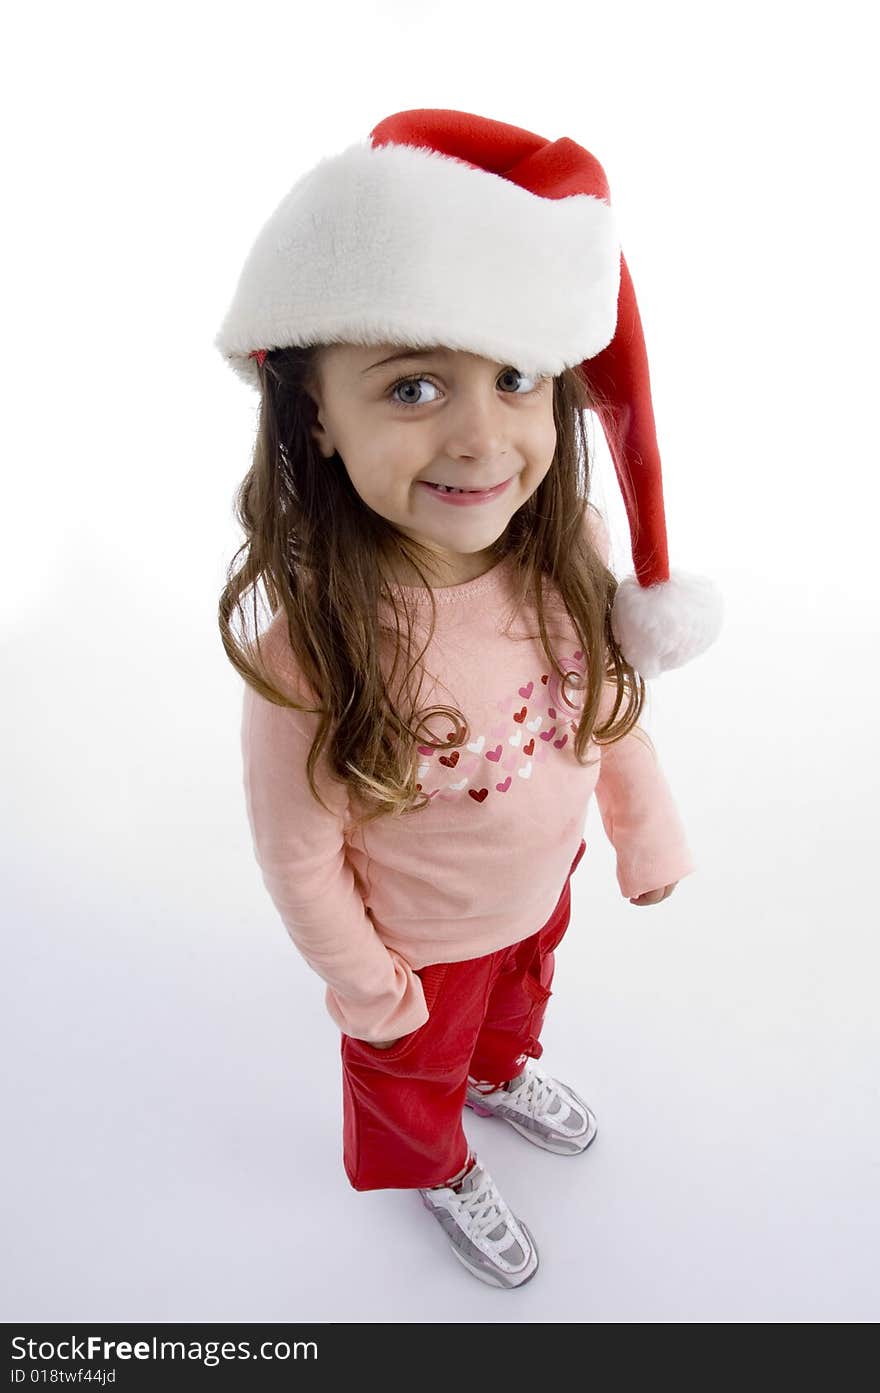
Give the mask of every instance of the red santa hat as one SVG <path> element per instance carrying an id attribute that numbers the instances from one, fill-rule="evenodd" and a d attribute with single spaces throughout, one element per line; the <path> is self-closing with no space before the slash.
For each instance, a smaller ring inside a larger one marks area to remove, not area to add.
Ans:
<path id="1" fill-rule="evenodd" d="M 323 159 L 296 182 L 262 228 L 247 257 L 214 346 L 245 381 L 259 389 L 258 364 L 270 348 L 337 342 L 451 347 L 504 361 L 531 375 L 577 368 L 596 392 L 597 410 L 610 451 L 628 517 L 635 574 L 620 581 L 612 610 L 612 629 L 625 657 L 645 678 L 682 665 L 705 650 L 719 634 L 723 604 L 714 581 L 669 568 L 661 473 L 646 351 L 633 285 L 619 242 L 606 176 L 596 157 L 567 137 L 552 141 L 509 124 L 449 109 L 414 109 L 390 115 L 373 129 L 369 138 Z"/>

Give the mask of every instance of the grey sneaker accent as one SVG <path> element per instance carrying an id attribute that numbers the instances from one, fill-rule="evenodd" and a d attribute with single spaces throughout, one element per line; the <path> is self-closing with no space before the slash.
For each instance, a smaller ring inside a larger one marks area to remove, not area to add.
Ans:
<path id="1" fill-rule="evenodd" d="M 418 1190 L 422 1202 L 438 1221 L 446 1234 L 455 1255 L 470 1272 L 484 1282 L 499 1287 L 510 1288 L 522 1285 L 534 1275 L 539 1265 L 538 1251 L 533 1237 L 525 1224 L 512 1213 L 480 1159 L 475 1155 L 474 1164 L 457 1191 L 448 1186 Z"/>
<path id="2" fill-rule="evenodd" d="M 506 1087 L 494 1087 L 469 1076 L 465 1104 L 479 1115 L 498 1116 L 505 1120 L 525 1137 L 546 1150 L 562 1154 L 580 1154 L 593 1142 L 598 1130 L 595 1116 L 583 1098 L 569 1085 L 550 1077 L 539 1066 L 533 1065 L 523 1073 L 533 1075 L 526 1083 L 526 1098 L 531 1099 L 537 1114 L 530 1113 L 527 1107 L 516 1107 L 507 1097 L 522 1082 L 525 1075 L 521 1074 Z M 548 1091 L 556 1095 L 543 1105 L 539 1101 Z"/>

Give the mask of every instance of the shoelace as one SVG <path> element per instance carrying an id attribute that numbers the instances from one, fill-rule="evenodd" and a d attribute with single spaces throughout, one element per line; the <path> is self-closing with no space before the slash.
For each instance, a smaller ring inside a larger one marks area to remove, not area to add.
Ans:
<path id="1" fill-rule="evenodd" d="M 507 1091 L 507 1097 L 522 1100 L 527 1111 L 534 1117 L 544 1116 L 555 1095 L 552 1081 L 541 1068 L 533 1064 L 516 1089 Z M 485 1090 L 474 1083 L 473 1087 L 485 1097 L 488 1093 L 495 1093 L 495 1089 Z"/>
<path id="2" fill-rule="evenodd" d="M 472 1191 L 453 1192 L 460 1208 L 468 1213 L 472 1230 L 477 1238 L 486 1238 L 498 1248 L 502 1242 L 509 1246 L 513 1237 L 503 1211 L 503 1202 L 495 1184 L 490 1175 L 484 1171 L 482 1182 Z M 488 1235 L 501 1221 L 505 1222 L 506 1232 L 500 1239 L 488 1239 Z"/>
<path id="3" fill-rule="evenodd" d="M 525 1079 L 515 1091 L 517 1100 L 522 1098 L 527 1109 L 533 1117 L 544 1117 L 550 1104 L 556 1096 L 552 1080 L 540 1069 L 533 1067 L 529 1072 Z M 560 1112 L 558 1116 L 565 1115 Z"/>

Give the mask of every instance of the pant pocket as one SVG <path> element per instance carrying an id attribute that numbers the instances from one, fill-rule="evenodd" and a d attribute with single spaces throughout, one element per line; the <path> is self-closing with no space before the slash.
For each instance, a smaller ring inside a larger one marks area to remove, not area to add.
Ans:
<path id="1" fill-rule="evenodd" d="M 529 1015 L 529 1030 L 542 1019 L 545 1006 L 552 994 L 552 984 L 555 967 L 553 951 L 565 933 L 568 922 L 567 916 L 561 914 L 557 923 L 548 925 L 536 941 L 534 951 L 523 972 L 522 987 L 531 1004 Z"/>
<path id="2" fill-rule="evenodd" d="M 438 997 L 451 967 L 450 963 L 446 962 L 426 966 L 415 971 L 421 981 L 427 1009 L 431 1012 Z"/>
<path id="3" fill-rule="evenodd" d="M 537 956 L 528 967 L 522 979 L 522 987 L 524 998 L 529 1004 L 522 1027 L 523 1037 L 521 1041 L 521 1049 L 525 1055 L 536 1059 L 541 1057 L 543 1050 L 539 1038 L 543 1025 L 547 1004 L 552 992 L 542 975 L 542 964 Z"/>
<path id="4" fill-rule="evenodd" d="M 552 994 L 550 986 L 545 984 L 545 974 L 544 961 L 536 958 L 526 970 L 523 979 L 523 988 L 534 1004 L 530 1014 L 533 1016 L 538 1007 L 544 1005 Z"/>
<path id="5" fill-rule="evenodd" d="M 395 1062 L 408 1055 L 411 1049 L 415 1049 L 425 1036 L 431 1023 L 431 1014 L 452 964 L 439 962 L 414 971 L 421 981 L 426 1005 L 429 1012 L 429 1019 L 413 1031 L 403 1036 L 389 1049 L 379 1049 L 367 1041 L 347 1036 L 348 1045 L 364 1052 L 374 1062 L 378 1064 L 384 1061 L 390 1063 Z"/>

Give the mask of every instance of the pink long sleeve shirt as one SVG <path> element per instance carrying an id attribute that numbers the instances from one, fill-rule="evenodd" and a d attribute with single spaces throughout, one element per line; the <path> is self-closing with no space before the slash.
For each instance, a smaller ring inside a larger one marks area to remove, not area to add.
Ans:
<path id="1" fill-rule="evenodd" d="M 244 791 L 254 850 L 264 884 L 300 954 L 325 983 L 326 1009 L 341 1031 L 367 1041 L 389 1041 L 419 1028 L 429 1017 L 417 969 L 432 963 L 472 959 L 512 944 L 536 932 L 551 915 L 580 844 L 590 798 L 595 793 L 604 829 L 615 850 L 618 885 L 627 899 L 677 881 L 696 869 L 676 807 L 652 745 L 638 727 L 611 746 L 588 745 L 586 766 L 573 753 L 579 692 L 547 670 L 531 606 L 511 623 L 510 561 L 504 560 L 476 580 L 432 591 L 437 609 L 436 631 L 423 659 L 426 671 L 417 706 L 454 705 L 469 719 L 470 742 L 447 752 L 419 746 L 418 780 L 431 805 L 396 818 L 382 817 L 356 830 L 345 786 L 328 777 L 324 753 L 317 767 L 318 785 L 331 813 L 313 799 L 304 768 L 319 718 L 270 703 L 245 684 L 241 728 Z M 549 632 L 563 671 L 585 671 L 573 627 L 558 596 L 548 615 Z M 295 681 L 282 610 L 267 629 L 262 645 L 274 670 Z M 418 604 L 417 653 L 426 638 L 431 608 L 427 591 L 406 590 L 409 601 Z M 599 514 L 590 509 L 586 520 L 607 563 L 609 534 Z M 427 723 L 435 738 L 445 738 L 453 723 L 435 715 Z M 600 719 L 611 713 L 611 688 Z"/>

